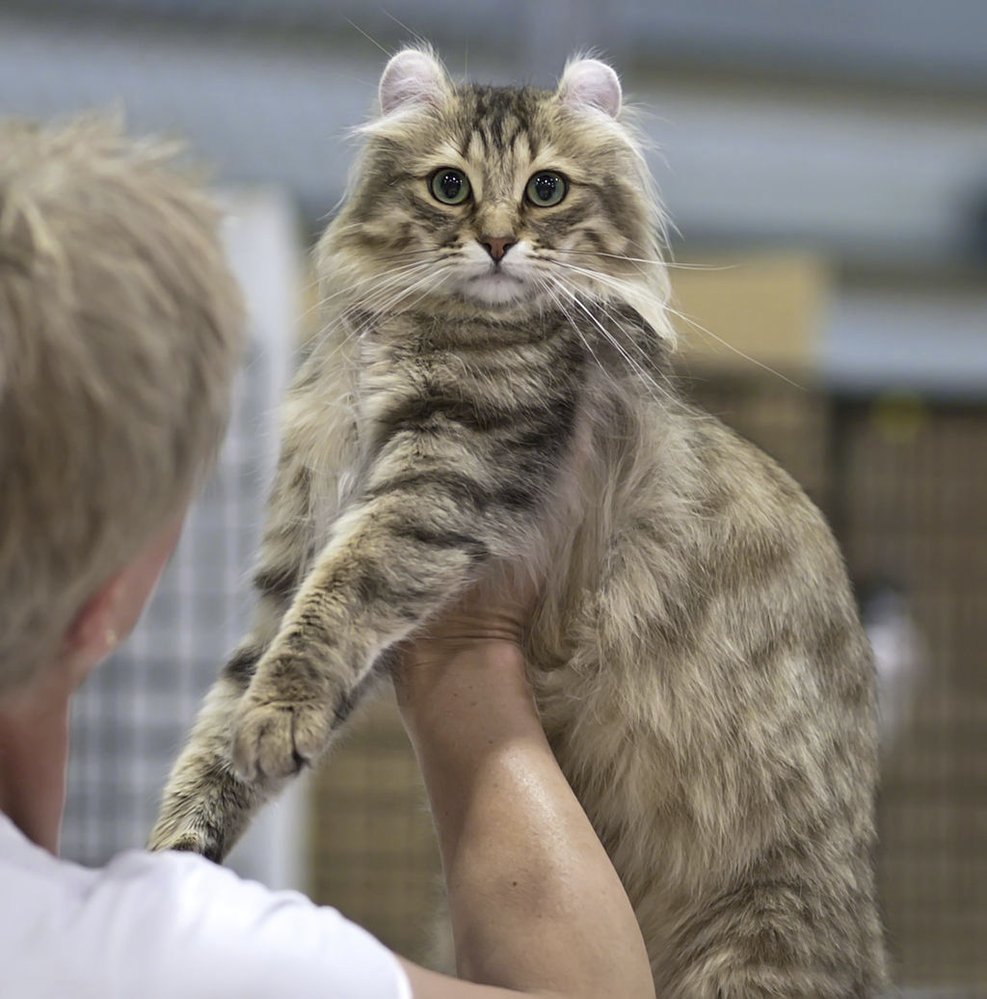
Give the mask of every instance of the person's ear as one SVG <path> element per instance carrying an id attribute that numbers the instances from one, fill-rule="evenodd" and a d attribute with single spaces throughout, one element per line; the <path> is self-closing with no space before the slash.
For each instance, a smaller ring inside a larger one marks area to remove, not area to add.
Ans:
<path id="1" fill-rule="evenodd" d="M 180 536 L 182 517 L 171 523 L 126 564 L 96 590 L 79 610 L 63 637 L 63 659 L 71 666 L 80 682 L 90 670 L 128 636 L 139 618 Z"/>
<path id="2" fill-rule="evenodd" d="M 120 606 L 126 581 L 126 570 L 122 570 L 105 583 L 90 597 L 79 611 L 67 630 L 63 640 L 62 658 L 80 672 L 80 681 L 91 667 L 105 658 L 113 651 L 123 636 L 119 632 Z"/>

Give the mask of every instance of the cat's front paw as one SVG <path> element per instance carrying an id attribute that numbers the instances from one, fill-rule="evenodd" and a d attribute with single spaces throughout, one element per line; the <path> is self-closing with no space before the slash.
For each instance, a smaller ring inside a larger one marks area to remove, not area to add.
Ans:
<path id="1" fill-rule="evenodd" d="M 166 796 L 161 813 L 150 834 L 147 845 L 149 850 L 157 852 L 170 850 L 195 853 L 219 863 L 224 855 L 225 838 L 222 832 L 222 823 L 208 820 L 207 795 L 196 798 L 174 795 Z"/>
<path id="2" fill-rule="evenodd" d="M 155 852 L 168 851 L 192 852 L 218 862 L 221 858 L 221 849 L 214 837 L 204 830 L 189 827 L 178 829 L 154 829 L 148 841 L 148 849 Z"/>
<path id="3" fill-rule="evenodd" d="M 332 711 L 324 705 L 313 702 L 290 702 L 275 700 L 257 700 L 249 694 L 234 724 L 232 758 L 235 771 L 241 779 L 250 783 L 292 776 L 320 755 L 327 747 L 330 739 Z"/>

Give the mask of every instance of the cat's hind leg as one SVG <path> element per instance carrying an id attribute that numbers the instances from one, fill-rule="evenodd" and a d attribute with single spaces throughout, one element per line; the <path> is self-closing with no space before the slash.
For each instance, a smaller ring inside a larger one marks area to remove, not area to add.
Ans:
<path id="1" fill-rule="evenodd" d="M 886 982 L 879 926 L 866 871 L 861 867 L 862 883 L 851 877 L 844 881 L 837 872 L 814 871 L 822 880 L 794 876 L 744 882 L 706 902 L 681 923 L 655 969 L 657 994 L 674 999 L 863 999 L 879 995 Z"/>

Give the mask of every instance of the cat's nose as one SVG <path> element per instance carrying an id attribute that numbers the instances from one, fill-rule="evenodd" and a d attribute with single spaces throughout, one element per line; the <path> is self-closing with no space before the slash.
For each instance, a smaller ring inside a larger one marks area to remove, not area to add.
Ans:
<path id="1" fill-rule="evenodd" d="M 491 258 L 495 261 L 500 261 L 505 255 L 510 248 L 516 244 L 516 238 L 512 235 L 498 236 L 496 237 L 484 235 L 480 237 L 479 241 L 486 249 Z"/>

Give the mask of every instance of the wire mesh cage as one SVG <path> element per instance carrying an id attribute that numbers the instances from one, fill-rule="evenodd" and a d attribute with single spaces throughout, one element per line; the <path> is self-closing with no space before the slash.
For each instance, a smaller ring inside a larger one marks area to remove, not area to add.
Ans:
<path id="1" fill-rule="evenodd" d="M 910 399 L 843 404 L 839 408 L 841 530 L 851 568 L 859 581 L 884 580 L 899 596 L 894 619 L 885 610 L 885 628 L 908 629 L 899 657 L 896 687 L 885 696 L 883 782 L 880 811 L 882 893 L 891 944 L 903 981 L 937 987 L 976 987 L 987 992 L 987 772 L 987 475 L 977 456 L 987 455 L 987 407 L 928 403 Z M 884 649 L 875 642 L 879 665 Z"/>

